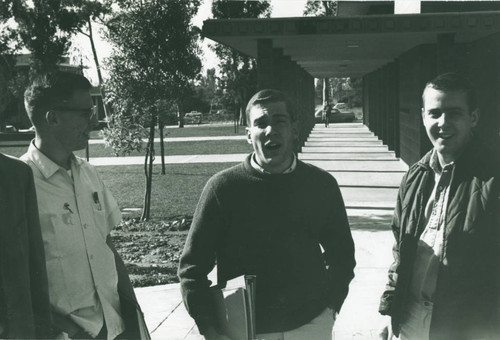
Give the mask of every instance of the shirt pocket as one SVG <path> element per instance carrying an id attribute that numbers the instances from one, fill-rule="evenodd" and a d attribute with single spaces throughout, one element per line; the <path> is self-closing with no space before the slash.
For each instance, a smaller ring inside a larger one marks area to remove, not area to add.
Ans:
<path id="1" fill-rule="evenodd" d="M 82 300 L 86 306 L 89 303 L 85 302 L 93 297 L 93 291 L 88 287 L 93 287 L 91 275 L 87 258 L 87 252 L 84 241 L 81 235 L 81 227 L 78 219 L 78 215 L 74 212 L 68 216 L 64 214 L 45 214 L 41 215 L 42 232 L 46 257 L 47 272 L 49 281 L 49 292 L 51 304 L 61 312 L 69 312 L 74 310 L 76 305 L 82 305 Z"/>
<path id="2" fill-rule="evenodd" d="M 103 192 L 102 190 L 99 190 L 92 193 L 92 212 L 94 221 L 96 228 L 99 232 L 103 239 L 106 239 L 111 229 L 108 222 L 107 213 L 105 207 Z"/>

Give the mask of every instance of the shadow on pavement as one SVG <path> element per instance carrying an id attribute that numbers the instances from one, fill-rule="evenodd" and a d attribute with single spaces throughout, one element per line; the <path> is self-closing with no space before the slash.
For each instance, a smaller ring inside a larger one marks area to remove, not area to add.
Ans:
<path id="1" fill-rule="evenodd" d="M 375 232 L 380 231 L 387 231 L 392 230 L 390 226 L 392 218 L 392 212 L 384 215 L 376 214 L 372 214 L 360 216 L 348 216 L 349 221 L 351 230 L 355 230 Z"/>

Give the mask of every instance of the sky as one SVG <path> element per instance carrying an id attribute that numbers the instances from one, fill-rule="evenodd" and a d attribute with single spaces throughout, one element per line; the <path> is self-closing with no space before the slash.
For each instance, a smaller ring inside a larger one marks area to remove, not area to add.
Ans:
<path id="1" fill-rule="evenodd" d="M 80 64 L 80 59 L 84 65 L 88 67 L 84 72 L 94 85 L 97 85 L 97 75 L 88 38 L 79 33 L 73 40 L 72 48 L 69 50 L 72 57 L 72 63 Z M 307 0 L 271 0 L 272 10 L 271 17 L 298 17 L 302 15 Z M 204 55 L 202 56 L 203 72 L 208 68 L 214 68 L 217 64 L 217 59 L 215 55 L 208 47 L 213 42 L 209 39 L 204 39 L 202 43 L 202 50 Z M 97 52 L 101 65 L 104 59 L 110 55 L 110 46 L 100 38 L 99 28 L 96 24 L 94 28 L 95 41 Z M 197 15 L 193 19 L 193 24 L 201 28 L 204 20 L 211 18 L 211 8 L 212 0 L 203 0 Z M 106 77 L 106 73 L 103 69 L 103 76 Z"/>

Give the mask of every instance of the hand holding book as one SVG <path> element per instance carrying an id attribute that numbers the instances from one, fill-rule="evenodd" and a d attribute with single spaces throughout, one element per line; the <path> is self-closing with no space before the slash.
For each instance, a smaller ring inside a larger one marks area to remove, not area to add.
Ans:
<path id="1" fill-rule="evenodd" d="M 216 308 L 217 329 L 210 329 L 211 334 L 205 333 L 205 340 L 251 340 L 255 339 L 255 298 L 256 280 L 254 275 L 247 275 L 238 277 L 225 283 L 225 287 L 221 289 L 216 286 L 213 287 L 212 294 Z M 218 334 L 223 333 L 224 335 Z"/>

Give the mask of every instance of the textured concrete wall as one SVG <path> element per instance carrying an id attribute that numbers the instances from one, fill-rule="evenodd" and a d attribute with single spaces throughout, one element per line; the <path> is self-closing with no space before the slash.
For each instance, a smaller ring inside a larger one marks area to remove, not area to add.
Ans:
<path id="1" fill-rule="evenodd" d="M 364 77 L 363 80 L 364 122 L 377 137 L 393 151 L 399 156 L 399 102 L 398 73 L 397 64 L 393 62 Z"/>
<path id="2" fill-rule="evenodd" d="M 500 88 L 500 32 L 463 47 L 464 53 L 461 59 L 459 67 L 471 81 L 476 89 L 479 107 L 481 114 L 479 125 L 476 131 L 486 142 L 500 152 Z"/>
<path id="3" fill-rule="evenodd" d="M 299 136 L 296 151 L 298 152 L 306 140 L 310 132 L 314 126 L 314 78 L 289 57 L 283 55 L 282 49 L 273 47 L 271 40 L 267 39 L 258 40 L 258 56 L 257 60 L 258 74 L 258 89 L 271 88 L 277 89 L 286 93 L 290 98 L 296 110 Z"/>
<path id="4" fill-rule="evenodd" d="M 500 152 L 500 32 L 469 44 L 457 44 L 453 35 L 436 35 L 436 44 L 418 46 L 404 53 L 395 61 L 365 76 L 363 88 L 365 123 L 384 143 L 408 164 L 412 164 L 420 159 L 432 146 L 427 137 L 421 118 L 421 93 L 427 81 L 444 72 L 457 71 L 469 78 L 477 90 L 478 99 L 481 115 L 480 123 L 476 131 L 494 150 Z"/>
<path id="5" fill-rule="evenodd" d="M 429 150 L 432 146 L 428 139 L 422 123 L 421 114 L 421 95 L 426 82 L 435 76 L 436 58 L 436 51 L 434 45 L 421 45 L 401 55 L 398 60 L 399 84 L 399 99 L 400 157 L 408 164 L 412 164 L 419 160 L 423 154 Z"/>

